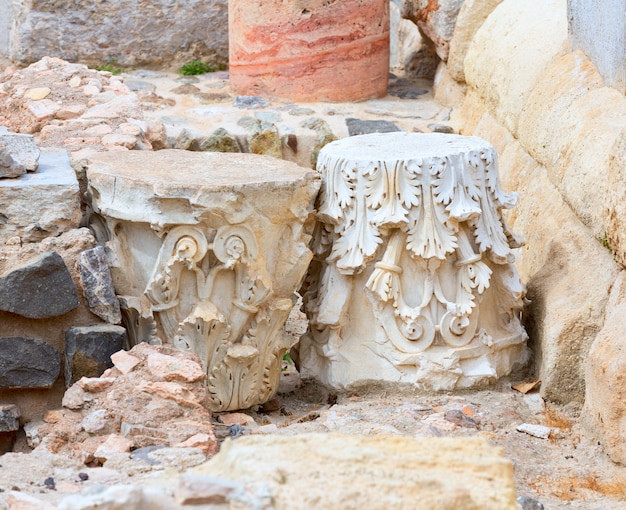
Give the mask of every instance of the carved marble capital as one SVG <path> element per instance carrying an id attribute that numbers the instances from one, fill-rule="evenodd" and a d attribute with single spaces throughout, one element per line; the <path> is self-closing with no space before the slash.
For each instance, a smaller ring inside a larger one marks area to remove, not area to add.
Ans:
<path id="1" fill-rule="evenodd" d="M 323 180 L 313 246 L 316 260 L 310 269 L 304 297 L 311 328 L 302 340 L 301 353 L 305 374 L 322 379 L 323 383 L 341 387 L 361 379 L 376 378 L 414 382 L 425 387 L 450 388 L 486 384 L 510 372 L 514 364 L 526 362 L 525 334 L 519 320 L 524 290 L 515 271 L 513 251 L 521 242 L 511 233 L 501 212 L 514 206 L 517 195 L 504 193 L 499 184 L 496 153 L 492 146 L 480 138 L 437 134 L 389 133 L 348 138 L 328 145 L 321 152 L 317 164 Z"/>
<path id="2" fill-rule="evenodd" d="M 313 173 L 286 161 L 246 154 L 193 153 L 184 151 L 137 152 L 120 155 L 101 154 L 93 158 L 87 171 L 100 233 L 114 260 L 112 273 L 132 345 L 139 342 L 168 343 L 198 355 L 204 364 L 212 407 L 216 411 L 242 409 L 267 401 L 277 391 L 282 357 L 293 344 L 282 331 L 293 304 L 293 295 L 303 278 L 312 255 L 307 246 L 311 238 L 307 224 L 319 186 L 319 178 Z"/>

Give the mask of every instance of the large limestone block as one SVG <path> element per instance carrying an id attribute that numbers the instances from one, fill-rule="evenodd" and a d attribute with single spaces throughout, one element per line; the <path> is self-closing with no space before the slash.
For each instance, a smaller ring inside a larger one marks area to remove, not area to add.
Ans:
<path id="1" fill-rule="evenodd" d="M 67 60 L 101 65 L 112 59 L 117 64 L 130 66 L 147 65 L 170 65 L 174 62 L 181 63 L 200 57 L 215 61 L 226 61 L 228 52 L 227 13 L 228 0 L 188 0 L 181 2 L 162 0 L 147 2 L 115 0 L 107 2 L 96 1 L 51 3 L 45 0 L 14 0 L 1 13 L 0 18 L 7 19 L 8 34 L 4 35 L 9 58 L 26 63 L 33 62 L 47 55 L 54 55 Z M 0 35 L 0 50 L 4 50 L 2 40 Z"/>
<path id="2" fill-rule="evenodd" d="M 527 151 L 548 170 L 549 178 L 578 216 L 592 231 L 596 237 L 602 237 L 604 233 L 602 213 L 606 199 L 609 167 L 614 158 L 619 156 L 618 143 L 626 134 L 626 98 L 614 89 L 603 86 L 603 80 L 589 59 L 582 52 L 577 51 L 558 58 L 549 66 L 528 98 L 519 118 L 519 139 Z"/>
<path id="3" fill-rule="evenodd" d="M 66 151 L 61 149 L 44 149 L 41 154 L 37 173 L 28 173 L 13 179 L 0 179 L 0 245 L 38 242 L 47 237 L 57 236 L 72 229 L 78 228 L 81 218 L 79 187 L 75 172 L 71 166 Z"/>
<path id="4" fill-rule="evenodd" d="M 613 461 L 626 465 L 626 382 L 624 375 L 626 368 L 626 338 L 624 334 L 626 327 L 626 271 L 621 271 L 612 289 L 607 306 L 604 325 L 590 351 L 586 364 L 586 386 L 585 403 L 582 414 L 582 422 L 589 433 L 598 438 Z"/>
<path id="5" fill-rule="evenodd" d="M 270 399 L 277 389 L 282 356 L 294 343 L 283 335 L 283 326 L 293 305 L 294 293 L 302 280 L 312 255 L 308 247 L 310 235 L 308 222 L 319 187 L 319 177 L 315 172 L 279 159 L 249 154 L 195 152 L 179 150 L 164 150 L 159 152 L 131 151 L 123 154 L 101 153 L 91 157 L 87 170 L 94 210 L 101 218 L 109 237 L 107 247 L 112 255 L 111 273 L 117 294 L 122 296 L 122 311 L 132 344 L 145 341 L 169 343 L 180 349 L 194 352 L 202 359 L 207 375 L 212 409 L 219 410 L 247 408 Z"/>
<path id="6" fill-rule="evenodd" d="M 610 253 L 578 219 L 549 180 L 546 169 L 529 156 L 505 128 L 491 117 L 485 116 L 477 125 L 474 133 L 493 142 L 500 151 L 499 163 L 504 185 L 509 185 L 520 193 L 520 199 L 516 207 L 507 218 L 512 228 L 526 240 L 526 245 L 518 252 L 516 265 L 523 281 L 527 283 L 527 296 L 530 301 L 524 311 L 530 346 L 535 351 L 535 375 L 542 379 L 541 394 L 547 399 L 560 402 L 582 401 L 584 396 L 584 361 L 601 326 L 608 293 L 618 269 Z"/>
<path id="7" fill-rule="evenodd" d="M 519 116 L 530 94 L 539 80 L 543 72 L 554 58 L 569 48 L 565 0 L 504 0 L 491 14 L 476 33 L 465 58 L 465 77 L 468 84 L 477 89 L 497 119 L 515 135 L 517 135 Z"/>
<path id="8" fill-rule="evenodd" d="M 449 53 L 447 63 L 450 75 L 456 80 L 460 82 L 465 82 L 464 60 L 475 33 L 479 29 L 490 14 L 503 0 L 465 0 L 462 5 L 457 17 L 450 45 Z"/>
<path id="9" fill-rule="evenodd" d="M 268 484 L 276 509 L 347 508 L 366 508 L 370 510 L 382 510 L 416 508 L 433 508 L 449 510 L 516 510 L 512 464 L 499 448 L 492 447 L 480 439 L 385 437 L 350 436 L 334 434 L 302 434 L 294 437 L 274 436 L 249 436 L 225 442 L 217 455 L 205 464 L 192 470 L 197 474 L 230 478 L 256 484 Z"/>

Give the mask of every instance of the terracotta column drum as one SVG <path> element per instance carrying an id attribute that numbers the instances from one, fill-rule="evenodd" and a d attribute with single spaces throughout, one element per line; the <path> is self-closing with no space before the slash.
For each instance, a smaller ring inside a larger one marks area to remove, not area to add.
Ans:
<path id="1" fill-rule="evenodd" d="M 232 90 L 239 95 L 254 95 L 282 98 L 303 102 L 326 101 L 350 101 L 385 96 L 387 87 L 389 63 L 389 1 L 383 0 L 229 0 L 229 25 L 230 81 Z"/>

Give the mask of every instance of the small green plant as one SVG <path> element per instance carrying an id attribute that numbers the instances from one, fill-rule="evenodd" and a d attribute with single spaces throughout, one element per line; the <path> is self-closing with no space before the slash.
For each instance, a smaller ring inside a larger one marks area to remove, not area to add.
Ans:
<path id="1" fill-rule="evenodd" d="M 612 248 L 606 235 L 605 233 L 602 237 L 598 238 L 598 239 L 604 247 L 610 251 L 612 251 Z"/>
<path id="2" fill-rule="evenodd" d="M 282 360 L 283 362 L 281 367 L 281 371 L 286 371 L 288 367 L 288 366 L 293 364 L 293 360 L 292 360 L 290 355 L 287 351 L 283 356 Z"/>
<path id="3" fill-rule="evenodd" d="M 193 60 L 183 65 L 179 70 L 179 74 L 187 76 L 194 75 L 198 75 L 216 71 L 214 70 L 216 69 L 212 66 L 199 60 Z"/>
<path id="4" fill-rule="evenodd" d="M 121 73 L 122 69 L 121 68 L 116 66 L 116 60 L 114 59 L 109 59 L 106 64 L 99 66 L 95 67 L 96 70 L 101 71 L 109 72 L 113 75 L 117 75 Z"/>

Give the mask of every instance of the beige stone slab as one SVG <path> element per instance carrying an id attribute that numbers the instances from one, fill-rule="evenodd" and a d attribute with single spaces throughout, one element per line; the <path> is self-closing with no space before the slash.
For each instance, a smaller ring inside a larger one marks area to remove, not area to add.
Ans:
<path id="1" fill-rule="evenodd" d="M 458 439 L 448 438 L 371 437 L 331 434 L 302 434 L 295 437 L 273 436 L 247 436 L 223 443 L 220 453 L 207 463 L 194 469 L 197 474 L 225 477 L 269 486 L 276 510 L 287 509 L 293 510 L 317 508 L 328 508 L 381 510 L 427 508 L 454 510 L 516 510 L 512 463 L 503 456 L 502 450 L 489 446 L 483 439 L 467 438 Z"/>
<path id="2" fill-rule="evenodd" d="M 494 116 L 516 136 L 519 116 L 529 96 L 543 72 L 554 58 L 569 49 L 567 29 L 566 2 L 562 0 L 509 0 L 500 4 L 491 14 L 476 33 L 465 58 L 465 77 L 468 84 L 476 89 L 485 100 Z"/>
<path id="3" fill-rule="evenodd" d="M 603 327 L 591 349 L 586 364 L 586 387 L 585 404 L 582 414 L 582 421 L 587 431 L 599 439 L 608 454 L 614 462 L 626 464 L 626 432 L 623 425 L 626 415 L 626 386 L 623 375 L 626 368 L 626 360 L 624 356 L 626 341 L 624 334 L 626 327 L 626 272 L 622 271 L 618 277 L 611 291 Z"/>
<path id="4" fill-rule="evenodd" d="M 454 30 L 450 44 L 450 48 L 447 63 L 450 74 L 453 78 L 459 82 L 465 82 L 464 61 L 468 49 L 476 32 L 482 25 L 489 15 L 503 0 L 465 0 L 459 12 L 454 26 Z"/>
<path id="5" fill-rule="evenodd" d="M 582 401 L 584 397 L 584 362 L 601 326 L 608 293 L 618 271 L 618 267 L 611 254 L 573 212 L 550 181 L 546 169 L 529 156 L 514 139 L 501 152 L 499 160 L 502 173 L 519 193 L 520 199 L 515 210 L 507 218 L 512 228 L 525 239 L 526 244 L 517 254 L 517 264 L 522 280 L 527 284 L 529 304 L 525 307 L 524 314 L 530 345 L 535 354 L 535 374 L 542 380 L 541 393 L 546 399 L 559 402 Z M 488 123 L 483 123 L 477 133 L 489 139 Z"/>
<path id="6" fill-rule="evenodd" d="M 582 52 L 578 51 L 559 57 L 549 66 L 532 92 L 520 116 L 519 131 L 520 141 L 527 151 L 548 170 L 549 178 L 578 216 L 593 232 L 596 237 L 602 237 L 605 231 L 602 215 L 607 193 L 608 173 L 611 160 L 618 155 L 616 146 L 620 138 L 626 137 L 626 98 L 616 90 L 604 86 L 602 79 L 589 59 Z"/>

